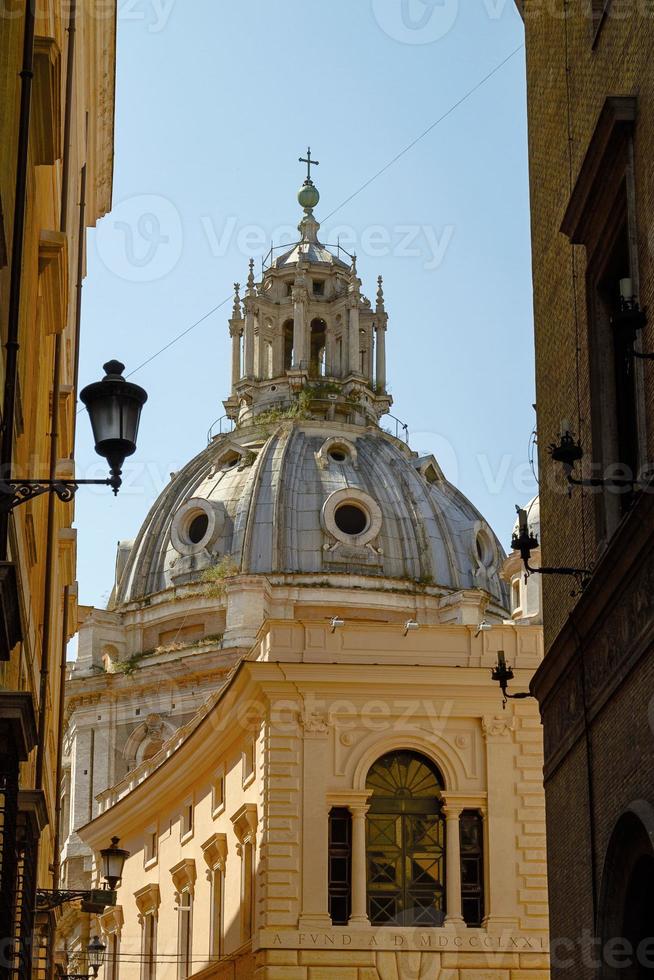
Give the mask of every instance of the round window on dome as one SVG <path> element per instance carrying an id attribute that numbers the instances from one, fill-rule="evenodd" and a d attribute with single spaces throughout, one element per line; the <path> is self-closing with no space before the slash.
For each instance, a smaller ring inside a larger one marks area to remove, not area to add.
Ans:
<path id="1" fill-rule="evenodd" d="M 172 547 L 181 555 L 188 556 L 200 555 L 203 551 L 215 554 L 217 542 L 223 530 L 225 519 L 224 503 L 199 497 L 193 497 L 183 503 L 173 517 L 170 534 Z"/>
<path id="2" fill-rule="evenodd" d="M 347 454 L 345 450 L 339 447 L 334 447 L 329 453 L 330 458 L 334 461 L 338 463 L 344 463 L 347 459 Z"/>
<path id="3" fill-rule="evenodd" d="M 207 533 L 209 524 L 208 516 L 205 512 L 200 512 L 193 517 L 190 522 L 188 528 L 188 537 L 191 544 L 196 545 L 203 540 Z"/>
<path id="4" fill-rule="evenodd" d="M 345 503 L 338 507 L 334 514 L 334 520 L 337 527 L 341 532 L 350 536 L 356 536 L 365 532 L 369 523 L 369 517 L 366 511 L 361 507 L 352 503 Z"/>
<path id="5" fill-rule="evenodd" d="M 481 566 L 487 568 L 491 568 L 495 561 L 495 550 L 488 534 L 481 530 L 476 537 L 476 549 L 478 560 Z"/>

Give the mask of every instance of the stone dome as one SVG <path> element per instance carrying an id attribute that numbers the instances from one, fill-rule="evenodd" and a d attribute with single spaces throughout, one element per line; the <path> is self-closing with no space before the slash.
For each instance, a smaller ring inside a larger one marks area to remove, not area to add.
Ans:
<path id="1" fill-rule="evenodd" d="M 419 458 L 406 444 L 377 427 L 316 420 L 287 420 L 273 424 L 241 426 L 233 434 L 220 436 L 173 477 L 152 508 L 123 566 L 115 592 L 114 608 L 179 585 L 201 581 L 207 569 L 227 560 L 244 574 L 268 576 L 316 576 L 321 581 L 333 576 L 366 576 L 374 589 L 374 579 L 401 580 L 439 589 L 445 594 L 467 589 L 483 589 L 505 608 L 506 596 L 499 572 L 505 555 L 492 530 L 472 504 L 445 479 L 434 457 Z"/>

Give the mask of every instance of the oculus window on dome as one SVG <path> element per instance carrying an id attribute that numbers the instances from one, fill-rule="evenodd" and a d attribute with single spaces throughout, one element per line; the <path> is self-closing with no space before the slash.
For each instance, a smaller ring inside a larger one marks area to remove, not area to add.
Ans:
<path id="1" fill-rule="evenodd" d="M 135 452 L 142 408 L 149 397 L 144 389 L 126 380 L 123 376 L 125 365 L 115 359 L 104 364 L 105 376 L 101 381 L 90 384 L 80 392 L 80 399 L 86 407 L 91 421 L 96 452 L 108 461 L 111 476 L 106 479 L 33 479 L 15 480 L 10 476 L 5 480 L 0 480 L 0 510 L 7 512 L 22 503 L 48 492 L 54 492 L 63 502 L 70 502 L 81 485 L 98 485 L 111 486 L 115 495 L 122 484 L 122 467 L 125 459 Z"/>
<path id="2" fill-rule="evenodd" d="M 199 544 L 205 537 L 208 529 L 209 521 L 207 514 L 203 512 L 196 515 L 191 521 L 188 530 L 188 535 L 189 539 L 192 544 Z"/>
<path id="3" fill-rule="evenodd" d="M 369 523 L 369 517 L 365 510 L 360 506 L 356 504 L 346 503 L 337 508 L 334 515 L 334 519 L 337 527 L 345 534 L 353 536 L 357 536 L 365 532 Z"/>
<path id="4" fill-rule="evenodd" d="M 223 505 L 219 502 L 197 497 L 188 500 L 179 508 L 173 519 L 170 536 L 172 546 L 180 555 L 187 556 L 198 555 L 206 549 L 211 549 L 215 546 L 223 531 L 225 522 L 225 514 Z"/>
<path id="5" fill-rule="evenodd" d="M 383 519 L 381 509 L 376 501 L 367 493 L 357 488 L 345 488 L 332 493 L 325 502 L 322 512 L 322 524 L 325 531 L 342 544 L 363 547 L 372 543 L 380 533 Z"/>

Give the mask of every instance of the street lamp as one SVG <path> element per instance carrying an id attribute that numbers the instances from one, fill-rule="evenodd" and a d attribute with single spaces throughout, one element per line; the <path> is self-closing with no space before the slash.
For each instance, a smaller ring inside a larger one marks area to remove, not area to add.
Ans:
<path id="1" fill-rule="evenodd" d="M 533 574 L 546 575 L 556 575 L 571 576 L 576 578 L 579 590 L 583 591 L 586 587 L 592 574 L 590 570 L 564 566 L 549 567 L 545 566 L 534 567 L 530 564 L 533 551 L 539 547 L 539 540 L 529 527 L 527 511 L 519 507 L 515 507 L 518 514 L 518 530 L 513 536 L 511 546 L 513 550 L 519 552 L 527 577 Z"/>
<path id="2" fill-rule="evenodd" d="M 108 885 L 108 888 L 112 891 L 116 889 L 122 878 L 123 869 L 130 852 L 118 847 L 119 841 L 118 837 L 111 838 L 111 846 L 100 851 L 100 855 L 103 863 L 103 876 Z"/>
<path id="3" fill-rule="evenodd" d="M 522 700 L 534 697 L 530 692 L 521 692 L 512 694 L 508 693 L 508 683 L 515 678 L 512 668 L 507 664 L 504 651 L 498 651 L 498 662 L 492 672 L 491 679 L 499 684 L 502 694 L 503 708 L 506 708 L 507 701 L 510 699 Z"/>
<path id="4" fill-rule="evenodd" d="M 87 948 L 87 962 L 91 972 L 85 973 L 67 973 L 61 975 L 61 980 L 95 980 L 104 962 L 106 950 L 106 946 L 96 935 L 89 944 Z"/>
<path id="5" fill-rule="evenodd" d="M 97 977 L 100 969 L 104 962 L 106 950 L 106 945 L 102 943 L 98 936 L 94 936 L 87 949 L 88 953 L 88 963 L 91 969 L 93 977 Z"/>
<path id="6" fill-rule="evenodd" d="M 36 889 L 36 911 L 50 911 L 67 903 L 81 900 L 81 911 L 96 914 L 102 914 L 106 908 L 116 906 L 117 898 L 116 889 L 121 880 L 125 862 L 131 853 L 118 847 L 119 838 L 113 836 L 110 846 L 100 851 L 105 888 L 82 890 L 48 889 Z"/>
<path id="7" fill-rule="evenodd" d="M 120 361 L 113 360 L 104 364 L 105 376 L 100 382 L 90 384 L 81 391 L 80 398 L 88 410 L 94 435 L 96 452 L 108 461 L 112 477 L 110 483 L 116 495 L 122 482 L 120 478 L 124 460 L 135 452 L 141 411 L 148 397 L 144 389 L 137 385 L 126 381 L 122 375 L 125 367 Z"/>
<path id="8" fill-rule="evenodd" d="M 100 485 L 111 486 L 116 495 L 122 483 L 121 476 L 123 461 L 135 452 L 141 411 L 148 397 L 144 389 L 126 380 L 122 375 L 125 368 L 121 362 L 113 360 L 104 364 L 105 376 L 101 381 L 89 385 L 79 394 L 88 411 L 95 440 L 95 451 L 109 462 L 111 476 L 106 479 L 71 480 L 67 479 L 0 479 L 0 511 L 8 512 L 20 504 L 48 492 L 54 492 L 64 502 L 71 501 L 80 485 Z"/>

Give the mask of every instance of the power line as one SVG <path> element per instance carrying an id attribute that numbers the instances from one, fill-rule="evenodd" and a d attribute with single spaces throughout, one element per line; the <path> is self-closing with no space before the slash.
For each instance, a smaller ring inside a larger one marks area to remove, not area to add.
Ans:
<path id="1" fill-rule="evenodd" d="M 400 151 L 382 168 L 367 180 L 356 190 L 322 220 L 327 221 L 386 172 L 424 138 L 463 104 L 508 63 L 517 54 L 525 47 L 521 44 L 499 63 L 452 105 L 425 130 Z M 131 377 L 186 336 L 193 330 L 230 301 L 231 295 L 198 320 L 175 337 L 131 371 L 126 377 Z"/>
<path id="2" fill-rule="evenodd" d="M 229 302 L 232 297 L 230 293 L 230 296 L 209 311 L 194 323 L 168 342 L 168 343 L 149 357 L 130 372 L 127 377 L 132 376 L 179 341 Z"/>
<path id="3" fill-rule="evenodd" d="M 525 45 L 521 44 L 496 66 L 457 101 L 451 106 L 422 133 L 413 140 L 381 169 L 371 177 L 337 207 L 327 215 L 324 221 L 328 220 L 384 173 L 419 142 L 474 94 L 517 54 Z"/>

